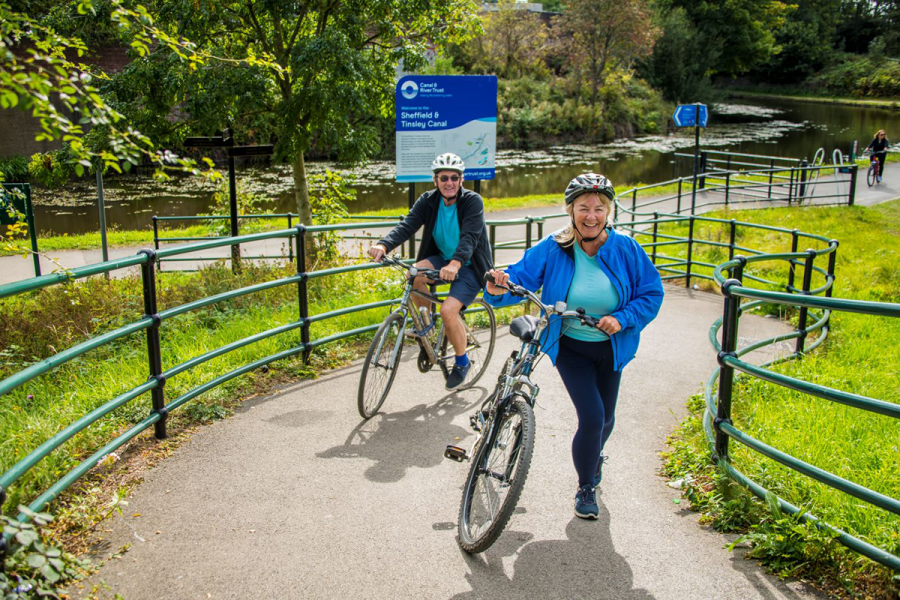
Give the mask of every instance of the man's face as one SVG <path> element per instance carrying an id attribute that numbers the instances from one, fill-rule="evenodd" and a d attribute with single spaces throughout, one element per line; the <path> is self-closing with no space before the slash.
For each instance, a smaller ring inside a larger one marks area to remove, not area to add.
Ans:
<path id="1" fill-rule="evenodd" d="M 436 186 L 440 191 L 443 197 L 449 199 L 455 198 L 460 188 L 463 178 L 461 174 L 451 170 L 443 170 L 437 172 L 434 176 L 434 182 Z"/>

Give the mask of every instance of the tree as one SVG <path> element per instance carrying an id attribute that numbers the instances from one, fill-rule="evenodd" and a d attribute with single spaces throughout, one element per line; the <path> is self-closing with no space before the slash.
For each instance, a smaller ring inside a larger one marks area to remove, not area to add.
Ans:
<path id="1" fill-rule="evenodd" d="M 660 90 L 667 100 L 677 103 L 698 101 L 708 93 L 710 85 L 707 73 L 718 57 L 718 49 L 705 48 L 695 26 L 683 8 L 676 7 L 660 17 L 662 34 L 655 44 L 653 54 L 639 63 L 639 72 L 652 86 Z"/>
<path id="2" fill-rule="evenodd" d="M 562 41 L 572 69 L 577 73 L 584 73 L 590 82 L 590 103 L 595 106 L 599 89 L 603 84 L 609 72 L 621 69 L 629 69 L 634 61 L 650 54 L 659 35 L 659 30 L 652 22 L 652 12 L 645 0 L 569 0 L 565 6 L 566 10 L 558 19 L 559 37 Z"/>
<path id="3" fill-rule="evenodd" d="M 478 54 L 475 63 L 477 68 L 486 72 L 494 72 L 505 78 L 519 77 L 527 74 L 545 72 L 544 60 L 547 31 L 546 27 L 537 14 L 517 7 L 515 0 L 500 0 L 497 11 L 487 13 L 483 18 L 484 35 L 479 38 L 476 45 Z"/>
<path id="4" fill-rule="evenodd" d="M 170 49 L 162 48 L 134 66 L 122 80 L 135 82 L 118 100 L 129 107 L 122 111 L 161 124 L 174 116 L 180 136 L 197 129 L 209 131 L 234 123 L 240 136 L 270 134 L 276 139 L 276 156 L 291 162 L 295 197 L 301 222 L 311 223 L 311 214 L 305 156 L 312 146 L 332 148 L 340 159 L 355 161 L 373 153 L 378 146 L 378 118 L 392 114 L 395 68 L 400 58 L 409 70 L 423 64 L 422 54 L 429 45 L 463 38 L 478 27 L 473 2 L 467 0 L 166 0 L 158 5 L 159 19 L 212 54 L 240 61 L 263 55 L 272 57 L 272 62 L 251 67 L 238 63 L 216 62 L 209 71 L 190 69 L 175 73 L 168 70 Z M 156 94 L 157 78 L 165 73 L 164 94 Z"/>
<path id="5" fill-rule="evenodd" d="M 775 42 L 779 50 L 766 63 L 761 70 L 766 81 L 787 83 L 801 81 L 826 65 L 834 51 L 834 46 L 836 39 L 836 27 L 840 17 L 839 13 L 841 0 L 799 0 L 786 15 L 783 24 L 775 31 Z"/>

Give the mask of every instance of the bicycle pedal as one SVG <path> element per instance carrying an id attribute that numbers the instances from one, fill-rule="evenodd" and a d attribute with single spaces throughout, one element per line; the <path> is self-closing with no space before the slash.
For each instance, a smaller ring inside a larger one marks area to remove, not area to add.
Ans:
<path id="1" fill-rule="evenodd" d="M 452 445 L 448 445 L 445 450 L 444 454 L 445 458 L 453 460 L 457 462 L 463 462 L 468 460 L 467 453 L 465 449 Z"/>

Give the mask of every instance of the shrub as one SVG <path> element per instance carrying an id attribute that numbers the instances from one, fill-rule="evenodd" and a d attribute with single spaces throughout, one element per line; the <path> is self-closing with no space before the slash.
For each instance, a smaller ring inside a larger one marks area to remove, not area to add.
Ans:
<path id="1" fill-rule="evenodd" d="M 0 158 L 0 182 L 11 183 L 26 183 L 30 181 L 28 160 L 26 157 L 18 155 L 6 158 Z"/>

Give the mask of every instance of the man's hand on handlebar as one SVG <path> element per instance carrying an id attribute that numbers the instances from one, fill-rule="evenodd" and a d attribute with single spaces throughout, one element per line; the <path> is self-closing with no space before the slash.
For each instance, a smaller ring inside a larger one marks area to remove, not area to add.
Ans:
<path id="1" fill-rule="evenodd" d="M 447 282 L 451 282 L 456 280 L 458 276 L 458 272 L 461 266 L 458 260 L 451 260 L 447 265 L 440 269 L 440 279 Z"/>
<path id="2" fill-rule="evenodd" d="M 509 281 L 509 275 L 503 271 L 492 269 L 485 275 L 486 287 L 486 291 L 492 295 L 504 295 L 507 291 L 507 289 L 497 286 L 507 286 Z"/>
<path id="3" fill-rule="evenodd" d="M 375 244 L 369 248 L 367 252 L 374 262 L 379 262 L 386 253 L 386 248 L 380 244 Z"/>

